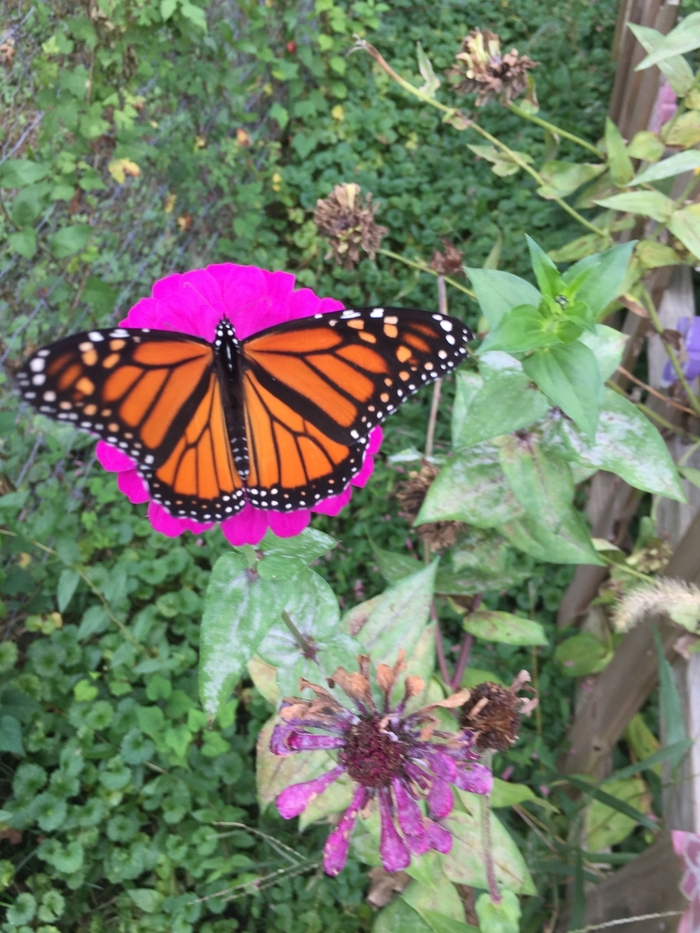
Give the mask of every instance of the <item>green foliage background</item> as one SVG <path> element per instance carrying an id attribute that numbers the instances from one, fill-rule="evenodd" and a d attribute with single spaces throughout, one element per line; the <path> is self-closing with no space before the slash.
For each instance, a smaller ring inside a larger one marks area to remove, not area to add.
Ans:
<path id="1" fill-rule="evenodd" d="M 5 640 L 0 647 L 0 714 L 23 723 L 0 757 L 0 820 L 13 828 L 1 839 L 0 900 L 10 906 L 3 930 L 165 931 L 284 930 L 288 933 L 369 930 L 373 914 L 363 900 L 366 881 L 356 861 L 337 879 L 287 873 L 274 886 L 227 903 L 222 896 L 190 902 L 281 869 L 286 861 L 268 841 L 239 828 L 215 829 L 213 821 L 241 822 L 289 842 L 302 860 L 316 858 L 327 830 L 313 825 L 303 835 L 255 802 L 254 741 L 271 708 L 253 688 L 245 685 L 209 731 L 197 702 L 196 648 L 206 574 L 225 546 L 219 531 L 172 541 L 153 533 L 141 507 L 132 507 L 94 462 L 92 440 L 17 407 L 10 376 L 29 350 L 62 334 L 115 321 L 164 274 L 228 260 L 296 272 L 299 282 L 351 304 L 435 305 L 434 282 L 382 257 L 349 273 L 330 266 L 311 219 L 315 202 L 340 181 L 356 181 L 380 202 L 387 249 L 428 259 L 445 235 L 465 251 L 468 265 L 480 266 L 501 233 L 503 268 L 526 275 L 526 230 L 548 249 L 579 233 L 554 205 L 534 198 L 528 179 L 497 177 L 467 151 L 459 134 L 411 102 L 360 54 L 346 55 L 355 33 L 368 36 L 403 74 L 418 79 L 414 45 L 419 39 L 438 73 L 448 67 L 464 33 L 474 26 L 490 27 L 541 63 L 535 75 L 543 111 L 561 125 L 595 141 L 602 132 L 612 72 L 609 56 L 616 4 L 567 0 L 545 6 L 526 0 L 491 5 L 454 0 L 417 7 L 409 2 L 299 3 L 168 0 L 109 0 L 81 5 L 5 5 L 1 26 L 15 38 L 14 58 L 0 73 L 2 101 L 1 234 L 8 244 L 0 261 L 3 402 L 0 518 L 6 530 L 0 584 Z M 319 568 L 347 606 L 384 588 L 369 542 L 400 552 L 412 534 L 390 495 L 397 473 L 382 459 L 371 481 L 339 519 L 315 521 L 343 543 Z M 529 724 L 518 747 L 497 760 L 497 769 L 514 764 L 516 779 L 537 785 L 538 762 L 551 762 L 569 716 L 569 689 L 544 656 L 540 682 L 547 746 Z M 546 624 L 554 642 L 553 613 L 571 570 L 542 567 L 503 607 L 515 606 Z M 423 443 L 428 401 L 425 392 L 390 421 L 384 453 Z M 494 106 L 484 122 L 518 149 L 540 155 L 541 133 Z M 504 645 L 476 650 L 471 664 L 508 678 L 532 660 L 529 652 Z M 118 183 L 107 167 L 120 158 L 137 164 L 141 174 Z M 522 929 L 538 931 L 546 904 L 532 897 Z M 476 307 L 454 291 L 451 311 L 475 323 Z M 509 827 L 528 859 L 538 845 L 515 821 Z M 17 158 L 37 162 L 37 177 L 18 175 Z M 449 394 L 438 427 L 438 442 L 448 434 Z"/>

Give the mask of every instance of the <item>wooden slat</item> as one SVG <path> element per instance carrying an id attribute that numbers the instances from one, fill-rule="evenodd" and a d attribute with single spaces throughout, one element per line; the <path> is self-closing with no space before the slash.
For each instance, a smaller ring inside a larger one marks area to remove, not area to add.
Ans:
<path id="1" fill-rule="evenodd" d="M 652 632 L 655 624 L 658 628 L 667 656 L 672 656 L 674 644 L 679 636 L 685 631 L 665 617 L 653 617 L 643 622 L 625 636 L 608 666 L 600 675 L 597 683 L 587 702 L 575 719 L 569 734 L 570 750 L 559 766 L 564 773 L 585 773 L 595 775 L 601 763 L 605 761 L 634 714 L 640 709 L 656 685 L 658 677 L 657 661 Z M 690 582 L 700 582 L 700 513 L 693 520 L 678 547 L 664 570 L 662 575 Z"/>

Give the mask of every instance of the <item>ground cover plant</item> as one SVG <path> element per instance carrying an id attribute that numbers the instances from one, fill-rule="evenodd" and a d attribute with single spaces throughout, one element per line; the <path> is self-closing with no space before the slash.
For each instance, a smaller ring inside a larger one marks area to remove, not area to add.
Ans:
<path id="1" fill-rule="evenodd" d="M 639 521 L 631 556 L 591 539 L 581 508 L 586 481 L 601 468 L 641 490 L 683 500 L 678 473 L 644 402 L 622 396 L 610 383 L 625 340 L 603 322 L 620 296 L 637 303 L 660 328 L 643 276 L 651 268 L 699 261 L 697 213 L 670 184 L 683 171 L 697 168 L 697 81 L 684 55 L 698 47 L 693 16 L 670 48 L 650 31 L 637 36 L 666 72 L 680 104 L 661 131 L 625 141 L 606 117 L 613 4 L 502 5 L 485 16 L 477 4 L 407 5 L 114 1 L 3 9 L 2 266 L 2 568 L 0 893 L 6 930 L 299 930 L 531 931 L 554 928 L 572 881 L 571 930 L 582 925 L 583 883 L 636 856 L 659 831 L 661 763 L 677 763 L 689 746 L 681 733 L 659 748 L 654 703 L 616 751 L 614 775 L 602 786 L 560 777 L 556 764 L 571 711 L 573 677 L 603 668 L 620 636 L 557 635 L 553 616 L 576 563 L 610 563 L 617 593 L 653 574 L 654 526 L 648 515 Z M 220 530 L 154 526 L 121 467 L 100 468 L 90 436 L 19 407 L 15 374 L 40 345 L 73 332 L 113 326 L 164 275 L 226 262 L 294 273 L 297 284 L 348 306 L 412 306 L 453 313 L 479 335 L 456 377 L 423 392 L 388 421 L 372 476 L 338 515 L 317 515 L 305 530 L 280 528 L 229 543 Z M 700 411 L 684 358 L 669 343 L 669 364 L 685 406 Z M 675 702 L 664 677 L 661 706 Z M 615 245 L 640 217 L 634 239 Z"/>

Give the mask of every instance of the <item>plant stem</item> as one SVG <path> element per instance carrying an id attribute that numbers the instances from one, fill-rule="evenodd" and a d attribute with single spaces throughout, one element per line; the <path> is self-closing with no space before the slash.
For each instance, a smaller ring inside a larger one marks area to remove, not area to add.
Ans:
<path id="1" fill-rule="evenodd" d="M 432 456 L 434 444 L 434 436 L 441 392 L 442 379 L 437 379 L 434 384 L 433 393 L 426 436 L 425 454 L 425 458 L 428 459 Z M 440 313 L 446 316 L 448 312 L 447 298 L 446 293 L 445 280 L 443 276 L 439 275 L 437 279 L 438 305 Z"/>
<path id="2" fill-rule="evenodd" d="M 594 145 L 570 132 L 565 130 L 538 116 L 530 113 L 512 103 L 508 105 L 508 109 L 516 115 L 550 131 L 551 133 L 567 139 L 590 151 L 600 158 L 600 153 Z"/>
<path id="3" fill-rule="evenodd" d="M 617 370 L 633 382 L 668 405 L 691 415 L 696 415 L 695 411 L 687 407 L 680 404 L 674 400 L 655 389 L 636 377 L 621 365 L 618 365 Z"/>
<path id="4" fill-rule="evenodd" d="M 498 889 L 495 873 L 495 866 L 493 858 L 491 824 L 491 807 L 490 794 L 485 794 L 480 797 L 482 840 L 489 895 L 495 905 L 501 904 L 501 896 Z M 489 751 L 484 753 L 482 761 L 488 769 L 492 767 L 492 753 Z"/>
<path id="5" fill-rule="evenodd" d="M 358 40 L 354 48 L 363 50 L 369 53 L 385 72 L 405 90 L 425 103 L 445 113 L 445 123 L 459 115 L 458 109 L 448 107 L 414 86 L 400 76 L 386 61 L 376 48 L 364 40 Z M 471 128 L 502 151 L 516 164 L 527 172 L 537 182 L 540 187 L 544 187 L 546 183 L 542 176 L 526 162 L 514 151 L 476 123 L 467 119 L 464 129 Z M 597 235 L 601 235 L 601 230 L 586 219 L 562 199 L 556 196 L 551 199 L 582 225 Z"/>
<path id="6" fill-rule="evenodd" d="M 305 658 L 312 660 L 316 662 L 316 650 L 312 644 L 304 637 L 294 623 L 286 610 L 282 610 L 281 617 L 283 622 L 289 630 L 298 646 L 302 652 Z"/>
<path id="7" fill-rule="evenodd" d="M 469 663 L 471 647 L 473 640 L 473 636 L 469 633 L 465 633 L 462 644 L 460 653 L 452 680 L 452 688 L 456 691 L 460 689 L 461 681 L 465 671 Z"/>
<path id="8" fill-rule="evenodd" d="M 397 260 L 411 267 L 430 274 L 437 277 L 438 273 L 423 262 L 411 260 L 406 258 L 401 255 L 379 247 L 376 252 Z M 446 283 L 459 290 L 476 300 L 476 294 L 470 289 L 451 278 L 447 277 L 443 277 Z"/>
<path id="9" fill-rule="evenodd" d="M 674 425 L 670 422 L 641 402 L 631 402 L 651 420 L 656 422 L 666 429 L 678 434 L 692 442 L 696 442 L 699 438 L 677 425 Z M 621 395 L 629 401 L 631 401 L 623 389 L 615 383 L 608 380 L 606 386 Z"/>

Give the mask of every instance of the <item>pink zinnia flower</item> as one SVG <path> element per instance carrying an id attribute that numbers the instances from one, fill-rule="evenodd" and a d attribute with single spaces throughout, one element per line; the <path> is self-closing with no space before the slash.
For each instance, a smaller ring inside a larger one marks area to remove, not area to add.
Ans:
<path id="1" fill-rule="evenodd" d="M 173 274 L 156 282 L 152 290 L 152 297 L 141 299 L 119 323 L 124 327 L 166 330 L 189 334 L 213 343 L 217 326 L 224 316 L 233 324 L 238 339 L 244 340 L 259 331 L 288 321 L 343 309 L 343 304 L 331 298 L 320 298 L 309 288 L 294 290 L 295 276 L 284 272 L 271 272 L 250 266 L 225 263 L 182 274 Z M 313 508 L 284 513 L 255 508 L 248 502 L 241 511 L 221 522 L 222 531 L 232 545 L 257 544 L 269 529 L 281 538 L 298 534 L 309 524 L 311 511 L 335 516 L 351 499 L 351 486 L 364 487 L 373 470 L 373 457 L 382 443 L 382 429 L 378 426 L 371 432 L 362 469 L 345 490 L 316 504 Z M 104 468 L 117 473 L 118 488 L 135 504 L 148 502 L 151 495 L 132 458 L 100 439 L 96 449 L 97 458 Z M 155 529 L 168 536 L 178 536 L 185 531 L 200 532 L 213 527 L 213 523 L 204 523 L 171 515 L 160 503 L 149 501 L 148 519 Z"/>
<path id="2" fill-rule="evenodd" d="M 279 713 L 284 721 L 275 727 L 269 745 L 274 754 L 282 756 L 312 750 L 325 749 L 338 751 L 338 765 L 318 778 L 288 787 L 276 798 L 277 809 L 286 820 L 300 815 L 317 796 L 346 772 L 357 785 L 350 806 L 328 838 L 324 850 L 324 870 L 330 875 L 337 875 L 345 865 L 352 831 L 359 813 L 376 797 L 381 820 L 380 854 L 386 871 L 399 871 L 410 865 L 411 855 L 420 855 L 432 849 L 445 853 L 450 851 L 453 837 L 439 822 L 454 808 L 451 785 L 478 794 L 489 794 L 493 781 L 490 770 L 478 763 L 469 729 L 453 733 L 436 730 L 437 719 L 430 711 L 438 706 L 459 707 L 470 697 L 467 689 L 406 716 L 406 702 L 424 688 L 420 677 L 407 676 L 403 699 L 392 709 L 390 699 L 398 673 L 403 669 L 403 651 L 393 669 L 382 663 L 377 666 L 377 683 L 384 697 L 381 711 L 373 700 L 369 677 L 370 657 L 359 656 L 359 674 L 338 667 L 329 682 L 340 687 L 353 702 L 355 710 L 342 706 L 326 688 L 302 680 L 299 687 L 312 689 L 317 699 L 285 698 Z M 430 818 L 424 816 L 418 801 L 425 797 Z"/>
<path id="3" fill-rule="evenodd" d="M 672 831 L 671 836 L 675 852 L 683 862 L 685 870 L 680 886 L 680 890 L 690 902 L 689 907 L 683 915 L 678 928 L 678 933 L 696 933 L 700 928 L 700 835 L 682 831 Z"/>

